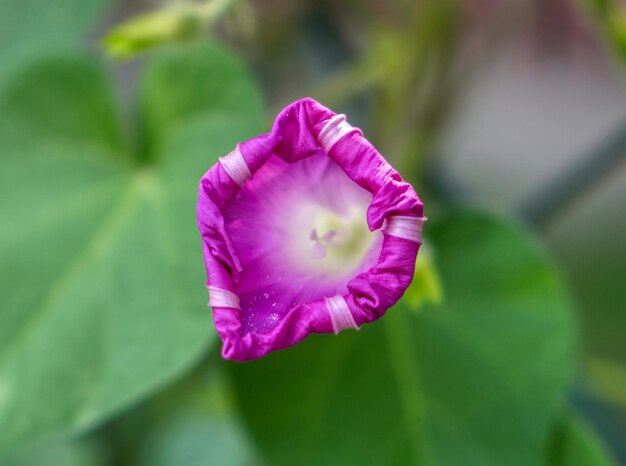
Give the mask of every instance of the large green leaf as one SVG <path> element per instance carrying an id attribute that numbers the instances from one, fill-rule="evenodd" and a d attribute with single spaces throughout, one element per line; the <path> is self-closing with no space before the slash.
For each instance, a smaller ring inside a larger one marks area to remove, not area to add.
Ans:
<path id="1" fill-rule="evenodd" d="M 580 312 L 580 318 L 584 326 L 584 345 L 587 361 L 586 367 L 591 382 L 601 395 L 626 407 L 626 346 L 624 342 L 626 290 L 624 284 L 626 257 L 626 242 L 623 235 L 626 230 L 626 215 L 615 215 L 623 210 L 626 197 L 626 183 L 616 177 L 604 184 L 588 196 L 583 196 L 576 206 L 552 224 L 547 232 L 551 248 L 568 275 Z"/>
<path id="2" fill-rule="evenodd" d="M 572 332 L 567 300 L 560 279 L 544 253 L 523 230 L 486 214 L 458 211 L 428 224 L 427 232 L 444 290 L 444 303 L 416 310 L 403 300 L 379 322 L 339 336 L 313 336 L 299 346 L 244 365 L 228 364 L 239 407 L 255 439 L 272 465 L 399 465 L 530 466 L 543 464 L 547 436 L 571 370 Z"/>
<path id="3" fill-rule="evenodd" d="M 137 457 L 133 463 L 143 466 L 244 466 L 261 465 L 256 459 L 254 451 L 239 422 L 233 418 L 232 405 L 229 399 L 223 373 L 217 361 L 218 356 L 216 350 L 211 358 L 204 362 L 212 368 L 210 372 L 203 368 L 191 374 L 146 404 L 143 411 L 118 421 L 119 425 L 125 422 L 134 424 L 134 430 L 128 429 L 122 445 L 136 449 Z M 147 418 L 151 421 L 152 428 L 146 432 L 145 426 Z M 139 430 L 146 433 L 142 439 L 142 434 L 137 435 Z"/>
<path id="4" fill-rule="evenodd" d="M 559 425 L 554 437 L 552 447 L 552 459 L 549 463 L 549 466 L 611 466 L 615 464 L 609 456 L 601 442 L 595 433 L 582 420 L 572 414 Z"/>
<path id="5" fill-rule="evenodd" d="M 218 361 L 219 353 L 215 347 L 208 358 L 203 358 L 194 370 L 124 414 L 115 418 L 106 428 L 108 440 L 107 449 L 113 458 L 120 458 L 115 463 L 122 462 L 126 465 L 157 466 L 198 466 L 211 465 L 230 466 L 260 466 L 250 442 L 237 419 L 233 418 L 232 405 L 222 368 Z"/>
<path id="6" fill-rule="evenodd" d="M 4 459 L 0 459 L 0 466 L 106 466 L 105 455 L 102 447 L 99 443 L 92 440 L 69 440 L 50 442 L 36 446 L 11 457 Z"/>
<path id="7" fill-rule="evenodd" d="M 61 47 L 76 44 L 85 38 L 90 29 L 95 25 L 98 15 L 103 13 L 104 6 L 107 2 L 103 0 L 57 0 L 53 1 L 45 0 L 30 0 L 26 1 L 6 0 L 0 0 L 0 66 L 2 70 L 0 74 L 0 86 L 20 66 L 54 47 Z"/>
<path id="8" fill-rule="evenodd" d="M 161 108 L 160 117 L 167 116 L 168 126 L 159 128 L 160 153 L 152 164 L 142 163 L 122 137 L 109 86 L 100 66 L 85 58 L 61 56 L 42 61 L 25 70 L 0 95 L 0 208 L 3 218 L 0 241 L 0 451 L 52 432 L 72 431 L 93 424 L 178 375 L 204 351 L 214 335 L 206 301 L 200 243 L 195 224 L 195 202 L 199 177 L 223 154 L 231 150 L 235 143 L 258 131 L 262 119 L 258 96 L 242 66 L 227 53 L 213 46 L 199 46 L 179 51 L 165 63 L 157 58 L 147 73 L 150 91 L 144 94 L 142 108 Z M 196 95 L 197 88 L 221 86 L 230 99 L 204 99 L 201 105 L 181 106 L 171 113 L 162 102 L 173 89 L 160 87 L 159 80 L 178 59 L 181 70 L 197 78 L 173 83 L 160 79 L 163 85 L 181 86 L 176 95 Z"/>
<path id="9" fill-rule="evenodd" d="M 91 0 L 87 2 L 83 0 L 59 0 L 52 2 L 45 0 L 30 0 L 26 2 L 3 0 L 0 4 L 0 53 L 5 53 L 12 47 L 17 47 L 29 41 L 44 41 L 53 38 L 61 38 L 68 41 L 75 40 L 85 35 L 90 27 L 95 23 L 96 17 L 101 12 L 105 1 L 101 0 Z"/>
<path id="10" fill-rule="evenodd" d="M 184 49 L 171 48 L 154 57 L 154 66 L 147 71 L 143 85 L 140 90 L 146 98 L 142 99 L 141 114 L 142 131 L 141 138 L 143 155 L 149 158 L 158 157 L 163 142 L 168 135 L 180 128 L 182 122 L 188 125 L 190 120 L 207 118 L 207 109 L 211 109 L 213 115 L 220 118 L 227 112 L 235 112 L 245 120 L 261 118 L 261 99 L 252 82 L 244 80 L 232 83 L 232 76 L 240 73 L 240 64 L 233 60 L 208 59 L 202 45 Z"/>
<path id="11" fill-rule="evenodd" d="M 242 440 L 242 436 L 238 427 L 228 420 L 219 418 L 211 419 L 200 417 L 190 417 L 176 420 L 157 433 L 147 441 L 145 452 L 139 466 L 212 466 L 216 465 L 225 466 L 244 466 L 254 464 L 251 459 L 252 455 Z"/>

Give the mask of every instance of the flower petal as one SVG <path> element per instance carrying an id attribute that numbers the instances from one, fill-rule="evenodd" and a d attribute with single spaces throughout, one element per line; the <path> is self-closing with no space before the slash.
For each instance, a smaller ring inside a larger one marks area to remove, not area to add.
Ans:
<path id="1" fill-rule="evenodd" d="M 278 115 L 271 132 L 240 144 L 202 177 L 199 188 L 198 217 L 215 325 L 224 343 L 222 356 L 243 362 L 298 343 L 312 333 L 329 333 L 371 322 L 381 317 L 402 295 L 412 279 L 416 255 L 420 245 L 423 207 L 415 192 L 362 135 L 345 121 L 345 116 L 335 114 L 311 99 L 302 99 L 288 106 Z"/>

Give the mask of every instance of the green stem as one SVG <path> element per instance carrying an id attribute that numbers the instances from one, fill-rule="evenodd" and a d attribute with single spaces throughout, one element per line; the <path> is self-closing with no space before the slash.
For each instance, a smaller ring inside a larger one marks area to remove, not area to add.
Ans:
<path id="1" fill-rule="evenodd" d="M 387 333 L 387 338 L 390 350 L 390 357 L 397 380 L 398 388 L 403 408 L 403 414 L 413 458 L 412 464 L 416 466 L 433 465 L 432 455 L 428 447 L 428 441 L 426 427 L 426 404 L 420 380 L 419 366 L 411 342 L 409 315 L 404 308 L 396 308 L 391 316 L 385 319 L 383 324 Z"/>

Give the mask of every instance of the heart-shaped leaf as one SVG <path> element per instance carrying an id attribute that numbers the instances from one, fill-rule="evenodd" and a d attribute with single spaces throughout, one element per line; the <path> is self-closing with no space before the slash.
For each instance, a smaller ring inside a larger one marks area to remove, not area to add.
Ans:
<path id="1" fill-rule="evenodd" d="M 545 444 L 572 367 L 572 331 L 566 296 L 556 271 L 544 253 L 523 230 L 500 219 L 468 211 L 457 211 L 442 219 L 429 222 L 426 229 L 444 292 L 443 302 L 416 310 L 404 299 L 379 322 L 339 336 L 314 336 L 299 346 L 244 365 L 228 364 L 241 413 L 270 464 L 277 465 L 405 465 L 524 466 L 544 464 Z"/>
<path id="2" fill-rule="evenodd" d="M 181 373 L 206 349 L 214 334 L 204 286 L 204 273 L 195 221 L 195 203 L 198 179 L 220 156 L 232 149 L 235 143 L 258 132 L 263 118 L 258 93 L 241 65 L 230 54 L 214 46 L 200 45 L 162 52 L 149 66 L 140 103 L 143 137 L 155 140 L 149 161 L 129 144 L 121 131 L 112 92 L 101 66 L 90 59 L 73 55 L 52 57 L 28 67 L 0 95 L 0 210 L 3 216 L 0 244 L 0 451 L 53 431 L 68 432 L 91 425 L 141 397 Z M 173 68 L 177 79 L 171 80 Z"/>
<path id="3" fill-rule="evenodd" d="M 0 85 L 12 78 L 15 71 L 35 57 L 43 55 L 52 48 L 74 45 L 85 36 L 96 21 L 98 15 L 102 14 L 105 0 L 57 0 L 53 1 L 45 0 L 11 1 L 6 0 L 0 3 L 0 66 L 2 70 L 0 74 Z"/>

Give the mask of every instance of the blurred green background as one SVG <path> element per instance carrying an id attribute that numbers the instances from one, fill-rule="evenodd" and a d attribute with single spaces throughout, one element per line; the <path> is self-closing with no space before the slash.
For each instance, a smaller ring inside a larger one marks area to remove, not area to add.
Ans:
<path id="1" fill-rule="evenodd" d="M 76 0 L 0 0 L 0 466 L 403 465 L 438 466 L 603 466 L 626 464 L 626 147 L 626 5 L 619 0 L 399 0 L 329 1 L 225 0 L 195 2 Z M 384 319 L 357 332 L 312 337 L 296 347 L 247 364 L 222 361 L 207 302 L 199 237 L 194 222 L 198 178 L 237 142 L 267 131 L 278 109 L 305 95 L 347 115 L 416 188 L 429 217 L 412 287 Z"/>

